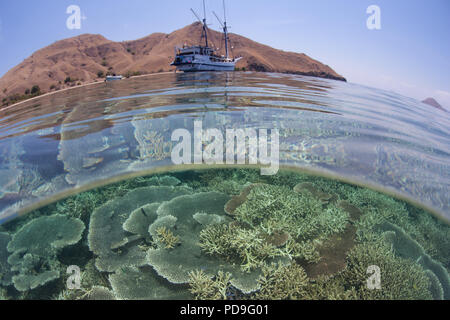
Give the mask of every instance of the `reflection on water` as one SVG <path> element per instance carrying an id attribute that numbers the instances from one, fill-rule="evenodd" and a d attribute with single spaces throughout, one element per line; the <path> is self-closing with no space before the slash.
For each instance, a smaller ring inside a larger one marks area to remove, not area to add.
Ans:
<path id="1" fill-rule="evenodd" d="M 171 165 L 170 154 L 172 148 L 171 135 L 176 128 L 193 129 L 193 120 L 202 119 L 204 128 L 212 127 L 224 131 L 233 128 L 280 129 L 280 165 L 301 168 L 370 186 L 408 199 L 426 207 L 445 218 L 450 219 L 449 198 L 450 171 L 449 152 L 450 140 L 449 136 L 450 119 L 448 114 L 428 107 L 414 100 L 392 93 L 341 82 L 293 75 L 253 73 L 202 73 L 198 74 L 162 74 L 111 83 L 101 83 L 41 97 L 0 111 L 0 221 L 8 219 L 39 202 L 78 188 L 88 188 L 92 184 Z"/>

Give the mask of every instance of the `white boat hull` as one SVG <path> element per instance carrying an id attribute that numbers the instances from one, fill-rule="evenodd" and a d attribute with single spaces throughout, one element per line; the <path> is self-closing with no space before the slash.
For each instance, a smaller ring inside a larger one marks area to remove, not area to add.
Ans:
<path id="1" fill-rule="evenodd" d="M 224 63 L 198 63 L 195 62 L 191 63 L 184 64 L 178 65 L 176 65 L 177 69 L 177 70 L 186 72 L 207 71 L 234 71 L 235 69 L 235 64 L 234 62 Z"/>

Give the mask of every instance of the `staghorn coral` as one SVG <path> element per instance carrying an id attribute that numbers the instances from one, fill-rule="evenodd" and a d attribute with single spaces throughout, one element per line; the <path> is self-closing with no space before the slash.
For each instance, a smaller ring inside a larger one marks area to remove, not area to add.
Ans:
<path id="1" fill-rule="evenodd" d="M 234 224 L 215 224 L 207 227 L 200 232 L 200 246 L 204 252 L 210 255 L 219 256 L 227 260 L 241 265 L 243 271 L 251 271 L 264 265 L 266 260 L 287 256 L 284 251 L 269 243 L 256 230 L 252 230 L 239 227 Z"/>
<path id="2" fill-rule="evenodd" d="M 396 257 L 389 245 L 382 241 L 358 244 L 350 251 L 347 257 L 347 267 L 342 273 L 343 281 L 350 287 L 354 287 L 358 294 L 358 299 L 371 300 L 407 300 L 411 299 L 416 300 L 427 300 L 432 299 L 432 295 L 429 290 L 430 284 L 429 280 L 423 268 L 410 260 Z M 379 267 L 381 271 L 381 289 L 375 290 L 371 290 L 367 288 L 367 278 L 368 280 L 367 268 L 371 265 L 375 265 Z"/>
<path id="3" fill-rule="evenodd" d="M 254 227 L 260 228 L 270 235 L 275 231 L 281 231 L 286 232 L 295 237 L 304 240 L 308 240 L 319 237 L 326 237 L 334 233 L 342 232 L 347 224 L 349 216 L 347 212 L 333 205 L 323 210 L 321 201 L 304 194 L 300 194 L 285 187 L 260 184 L 253 187 L 250 191 L 245 202 L 235 209 L 235 217 L 237 221 L 245 222 Z"/>
<path id="4" fill-rule="evenodd" d="M 103 241 L 108 254 L 88 256 L 83 261 L 89 260 L 82 275 L 82 290 L 63 290 L 64 266 L 74 259 L 68 257 L 75 248 L 67 248 L 51 260 L 23 250 L 11 253 L 4 269 L 16 276 L 23 273 L 23 278 L 16 278 L 16 287 L 34 287 L 35 289 L 17 292 L 12 286 L 2 292 L 14 298 L 51 297 L 61 299 L 80 299 L 117 297 L 123 299 L 222 299 L 229 298 L 274 299 L 445 299 L 449 265 L 449 228 L 426 212 L 383 194 L 334 181 L 302 174 L 286 173 L 272 177 L 261 177 L 258 170 L 209 170 L 208 174 L 184 172 L 171 176 L 152 176 L 135 178 L 87 192 L 41 209 L 0 229 L 0 243 L 12 241 L 7 235 L 16 233 L 35 217 L 60 213 L 88 221 L 92 212 L 99 211 L 109 199 L 118 200 L 103 217 L 103 228 L 96 229 L 97 241 Z M 370 263 L 381 266 L 381 290 L 367 290 L 367 267 Z M 154 190 L 164 187 L 187 193 L 166 198 L 155 196 L 160 191 L 134 198 L 127 195 L 149 186 Z M 169 249 L 157 235 L 161 228 L 179 238 L 180 243 Z M 247 187 L 249 192 L 239 201 L 234 203 L 231 214 L 226 215 L 222 208 L 232 194 L 236 200 Z M 199 194 L 179 185 L 190 185 L 198 191 L 222 190 L 225 194 L 210 192 Z M 105 263 L 111 271 L 100 273 L 93 261 Z M 300 184 L 302 188 L 300 194 L 291 189 Z M 125 207 L 119 199 L 130 203 L 128 209 L 120 210 Z M 4 250 L 5 261 L 9 254 Z M 0 270 L 2 252 L 0 245 Z M 88 254 L 87 249 L 78 252 Z M 63 280 L 53 281 L 57 277 Z"/>
<path id="5" fill-rule="evenodd" d="M 308 285 L 308 278 L 304 270 L 300 265 L 294 263 L 288 266 L 277 264 L 273 264 L 269 266 L 265 266 L 262 270 L 262 276 L 258 279 L 261 289 L 254 294 L 253 298 L 259 300 L 281 300 L 290 299 L 294 300 L 301 299 L 305 296 Z"/>
<path id="6" fill-rule="evenodd" d="M 314 242 L 310 241 L 303 241 L 297 242 L 292 240 L 288 240 L 286 244 L 286 252 L 292 257 L 298 259 L 302 259 L 308 262 L 315 263 L 319 262 L 321 258 L 317 246 Z"/>
<path id="7" fill-rule="evenodd" d="M 163 226 L 156 229 L 157 239 L 158 237 L 159 242 L 163 245 L 165 249 L 171 249 L 180 244 L 180 240 L 179 237 L 174 235 L 171 230 L 167 229 L 167 228 Z"/>
<path id="8" fill-rule="evenodd" d="M 204 273 L 202 270 L 194 270 L 189 273 L 189 290 L 194 296 L 196 300 L 227 300 L 227 291 L 230 285 L 231 274 L 220 271 L 212 278 Z"/>
<path id="9" fill-rule="evenodd" d="M 56 300 L 98 300 L 102 301 L 109 300 L 117 300 L 114 294 L 111 290 L 106 287 L 96 285 L 88 289 L 87 290 L 83 288 L 70 290 L 66 290 L 62 291 L 59 295 L 54 298 Z"/>
<path id="10" fill-rule="evenodd" d="M 303 182 L 298 184 L 292 189 L 296 192 L 301 193 L 305 193 L 305 192 L 319 200 L 324 204 L 328 204 L 333 197 L 332 195 L 327 193 L 323 192 L 317 188 L 312 183 L 308 182 Z"/>
<path id="11" fill-rule="evenodd" d="M 109 300 L 114 300 L 116 299 L 113 293 L 108 288 L 101 286 L 93 286 L 90 290 L 86 292 L 82 299 L 87 300 L 102 300 L 100 301 Z"/>

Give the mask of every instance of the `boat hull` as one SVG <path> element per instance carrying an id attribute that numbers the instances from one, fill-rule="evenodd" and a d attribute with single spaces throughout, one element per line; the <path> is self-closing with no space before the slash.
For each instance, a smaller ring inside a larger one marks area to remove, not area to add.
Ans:
<path id="1" fill-rule="evenodd" d="M 176 66 L 177 70 L 187 72 L 209 71 L 234 71 L 235 69 L 235 63 L 233 62 L 221 63 L 197 63 L 193 62 L 195 63 L 189 63 L 176 65 L 174 64 Z"/>

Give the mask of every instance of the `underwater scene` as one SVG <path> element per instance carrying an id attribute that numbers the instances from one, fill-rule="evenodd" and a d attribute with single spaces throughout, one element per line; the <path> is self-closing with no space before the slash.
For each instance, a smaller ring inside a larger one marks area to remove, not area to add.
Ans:
<path id="1" fill-rule="evenodd" d="M 6 299 L 294 299 L 450 299 L 449 269 L 450 227 L 423 210 L 378 192 L 329 179 L 303 173 L 284 170 L 273 176 L 263 176 L 255 169 L 209 169 L 139 177 L 78 194 L 35 211 L 4 225 L 0 237 L 1 295 Z M 70 275 L 66 271 L 73 264 L 82 269 L 80 290 L 67 289 L 66 283 Z M 371 274 L 367 272 L 368 266 L 377 266 L 381 274 L 380 289 L 371 289 L 367 282 Z"/>
<path id="2" fill-rule="evenodd" d="M 438 114 L 422 103 L 393 93 L 348 83 L 296 75 L 247 72 L 223 73 L 206 72 L 199 74 L 162 74 L 91 85 L 37 98 L 0 111 L 0 299 L 103 300 L 123 299 L 274 300 L 450 300 L 450 149 L 450 118 L 447 113 Z M 248 152 L 243 162 L 239 161 L 239 138 L 232 137 L 232 157 L 228 159 L 229 143 L 226 131 L 254 129 L 255 136 L 245 130 L 244 147 Z M 201 135 L 200 143 L 194 136 L 198 129 Z M 180 149 L 181 137 L 188 147 Z"/>

